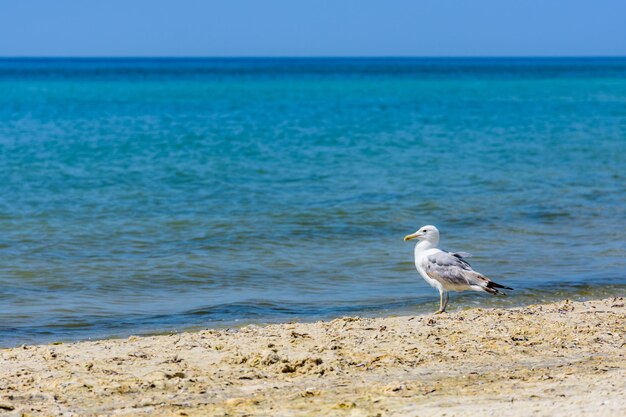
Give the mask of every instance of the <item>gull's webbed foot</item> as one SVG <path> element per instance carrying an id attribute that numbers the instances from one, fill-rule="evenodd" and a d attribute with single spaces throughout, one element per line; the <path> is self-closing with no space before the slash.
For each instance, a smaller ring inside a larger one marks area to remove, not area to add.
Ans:
<path id="1" fill-rule="evenodd" d="M 442 309 L 438 310 L 433 314 L 439 315 L 438 314 L 446 313 L 445 312 L 445 310 L 440 310 Z"/>

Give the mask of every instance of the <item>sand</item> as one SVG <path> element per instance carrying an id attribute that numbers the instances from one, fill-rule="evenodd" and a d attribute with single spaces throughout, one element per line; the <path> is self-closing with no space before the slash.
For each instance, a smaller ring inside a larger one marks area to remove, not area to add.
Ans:
<path id="1" fill-rule="evenodd" d="M 185 416 L 511 416 L 622 416 L 626 415 L 626 309 L 623 297 L 587 302 L 564 302 L 513 309 L 473 309 L 440 315 L 378 318 L 341 318 L 328 322 L 298 323 L 213 330 L 158 336 L 0 349 L 0 416 L 44 415 Z"/>

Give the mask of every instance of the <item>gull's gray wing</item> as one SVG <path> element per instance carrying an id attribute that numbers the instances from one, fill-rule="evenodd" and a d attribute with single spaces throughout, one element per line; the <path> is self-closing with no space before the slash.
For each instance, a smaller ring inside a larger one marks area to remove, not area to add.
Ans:
<path id="1" fill-rule="evenodd" d="M 427 275 L 447 286 L 455 287 L 460 286 L 462 287 L 476 285 L 483 286 L 488 280 L 477 272 L 473 271 L 469 263 L 464 260 L 460 253 L 450 253 L 443 251 L 438 251 L 422 259 L 422 266 Z"/>
<path id="2" fill-rule="evenodd" d="M 459 290 L 478 287 L 482 290 L 491 294 L 504 294 L 497 289 L 513 289 L 494 282 L 481 274 L 473 270 L 469 263 L 465 261 L 460 253 L 450 253 L 440 250 L 422 259 L 421 266 L 429 277 L 441 283 L 447 289 L 455 289 Z"/>

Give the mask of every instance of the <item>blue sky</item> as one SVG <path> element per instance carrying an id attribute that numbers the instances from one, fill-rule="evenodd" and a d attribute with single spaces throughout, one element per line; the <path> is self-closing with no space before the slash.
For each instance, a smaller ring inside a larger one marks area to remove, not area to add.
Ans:
<path id="1" fill-rule="evenodd" d="M 0 56 L 556 56 L 626 56 L 626 0 L 275 0 L 0 0 Z"/>

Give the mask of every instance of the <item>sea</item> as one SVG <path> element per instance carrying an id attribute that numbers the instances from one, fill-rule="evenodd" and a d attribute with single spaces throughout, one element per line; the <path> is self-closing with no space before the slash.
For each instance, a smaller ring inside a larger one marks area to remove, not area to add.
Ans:
<path id="1" fill-rule="evenodd" d="M 0 58 L 0 347 L 176 332 L 208 328 L 232 328 L 278 322 L 326 320 L 342 316 L 376 316 L 430 314 L 438 308 L 439 296 L 414 270 L 413 244 L 402 237 L 429 223 L 440 228 L 442 249 L 473 253 L 469 261 L 476 270 L 513 289 L 505 298 L 473 293 L 452 293 L 449 311 L 475 307 L 512 307 L 567 299 L 580 300 L 626 296 L 626 58 L 206 58 L 84 59 Z"/>

